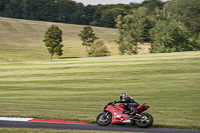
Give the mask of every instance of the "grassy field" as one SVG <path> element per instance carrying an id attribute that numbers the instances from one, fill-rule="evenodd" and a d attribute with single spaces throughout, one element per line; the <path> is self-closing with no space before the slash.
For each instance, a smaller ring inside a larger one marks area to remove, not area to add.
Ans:
<path id="1" fill-rule="evenodd" d="M 82 131 L 66 130 L 61 130 L 45 129 L 28 129 L 20 128 L 22 129 L 18 128 L 0 128 L 0 132 L 5 133 L 5 132 L 12 133 L 56 133 L 54 132 L 59 133 L 118 133 L 120 132 L 115 132 L 99 131 Z M 123 133 L 122 131 L 121 133 Z M 136 133 L 135 131 L 134 133 Z"/>
<path id="2" fill-rule="evenodd" d="M 45 129 L 24 129 L 24 128 L 22 129 L 18 128 L 20 129 L 16 128 L 3 128 L 1 129 L 0 127 L 0 132 L 5 133 L 5 132 L 14 133 L 56 133 L 54 132 L 59 133 L 118 133 L 120 132 L 116 132 L 102 131 L 80 131 L 76 130 L 78 131 L 70 130 L 61 130 Z M 126 132 L 122 132 L 120 133 L 125 133 Z M 136 133 L 135 131 L 134 133 Z"/>
<path id="3" fill-rule="evenodd" d="M 4 62 L 10 59 L 14 61 L 20 61 L 45 60 L 49 59 L 49 54 L 45 45 L 43 41 L 44 35 L 50 25 L 54 24 L 58 26 L 62 29 L 63 33 L 63 40 L 62 44 L 64 45 L 63 50 L 63 54 L 62 58 L 81 57 L 87 57 L 87 53 L 85 51 L 85 47 L 82 46 L 80 38 L 78 35 L 82 29 L 83 29 L 84 25 L 78 25 L 59 23 L 45 22 L 39 21 L 25 20 L 8 18 L 0 17 L 0 62 Z M 117 29 L 98 27 L 91 27 L 94 29 L 94 33 L 101 39 L 103 40 L 105 44 L 111 52 L 111 55 L 118 55 L 119 52 L 116 44 L 114 40 L 117 38 Z M 147 44 L 145 45 L 141 45 L 140 48 L 139 53 L 148 53 L 148 49 L 149 45 Z M 53 59 L 57 58 L 55 55 Z"/>
<path id="4" fill-rule="evenodd" d="M 63 33 L 63 37 L 62 35 L 63 40 L 62 44 L 64 45 L 63 50 L 64 50 L 62 58 L 75 57 L 87 57 L 87 55 L 84 48 L 81 43 L 82 43 L 79 36 L 78 38 L 78 34 L 82 30 L 84 26 L 78 25 L 59 23 L 46 22 L 27 20 L 16 19 L 0 17 L 0 59 L 4 61 L 9 61 L 7 60 L 12 59 L 14 61 L 18 61 L 41 60 L 46 60 L 49 58 L 49 54 L 45 45 L 43 41 L 45 32 L 47 31 L 48 27 L 54 24 L 58 26 L 62 29 Z M 114 39 L 115 39 L 117 33 L 116 29 L 105 28 L 93 27 L 95 33 L 100 39 L 104 40 L 106 46 L 108 47 L 112 54 L 117 54 L 116 52 L 117 47 L 114 43 Z M 56 56 L 53 58 L 57 58 Z"/>
<path id="5" fill-rule="evenodd" d="M 76 35 L 81 31 L 84 26 L 59 23 L 44 22 L 28 20 L 13 19 L 0 17 L 0 111 L 0 116 L 23 117 L 31 117 L 53 119 L 73 120 L 86 121 L 90 123 L 95 123 L 96 116 L 101 113 L 106 103 L 114 100 L 118 100 L 121 93 L 126 92 L 141 104 L 147 102 L 151 107 L 147 112 L 151 113 L 154 117 L 154 127 L 163 127 L 193 129 L 199 129 L 200 121 L 200 86 L 200 51 L 196 52 L 167 53 L 165 54 L 147 54 L 149 45 L 141 45 L 140 54 L 129 56 L 128 55 L 122 56 L 118 55 L 117 46 L 114 41 L 117 36 L 117 30 L 109 28 L 93 27 L 94 31 L 98 37 L 104 40 L 105 44 L 111 52 L 112 56 L 95 58 L 84 58 L 88 55 L 84 52 L 85 48 L 81 44 L 80 38 Z M 43 41 L 44 34 L 49 26 L 53 24 L 58 25 L 63 31 L 64 54 L 60 60 L 56 56 L 53 61 L 48 61 L 49 55 Z M 5 130 L 10 130 L 7 132 L 21 132 L 23 129 L 1 129 L 0 132 L 5 132 Z M 41 132 L 34 130 L 33 132 Z"/>
<path id="6" fill-rule="evenodd" d="M 48 61 L 35 61 L 13 62 L 2 64 L 0 64 L 0 116 L 27 117 L 31 117 L 52 119 L 75 120 L 86 121 L 90 123 L 94 123 L 96 116 L 101 113 L 106 103 L 114 100 L 118 100 L 121 93 L 126 92 L 141 104 L 147 102 L 151 107 L 147 112 L 151 113 L 154 117 L 154 127 L 169 127 L 176 128 L 199 129 L 200 121 L 200 94 L 200 52 L 183 52 L 179 53 L 153 54 L 127 56 L 115 56 L 95 58 L 81 58 L 59 59 Z"/>

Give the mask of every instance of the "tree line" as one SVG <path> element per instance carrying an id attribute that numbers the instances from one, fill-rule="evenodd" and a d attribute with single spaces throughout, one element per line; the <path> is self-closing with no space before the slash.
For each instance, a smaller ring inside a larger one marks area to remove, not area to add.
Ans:
<path id="1" fill-rule="evenodd" d="M 0 16 L 24 19 L 67 23 L 114 28 L 118 28 L 119 36 L 116 42 L 118 44 L 118 48 L 121 54 L 137 54 L 139 48 L 138 45 L 144 42 L 151 42 L 150 53 L 171 52 L 192 51 L 196 50 L 200 50 L 200 35 L 199 37 L 200 29 L 200 0 L 173 0 L 165 2 L 162 2 L 162 0 L 145 0 L 141 3 L 120 4 L 104 5 L 89 5 L 85 6 L 81 3 L 77 3 L 71 0 L 0 0 Z M 92 46 L 93 42 L 88 43 L 88 47 Z M 83 39 L 83 45 L 86 46 Z"/>
<path id="2" fill-rule="evenodd" d="M 136 3 L 130 2 L 130 4 L 125 4 L 97 5 L 88 5 L 84 6 L 83 3 L 78 3 L 74 1 L 70 0 L 1 0 L 0 3 L 0 16 L 7 17 L 23 19 L 36 20 L 42 21 L 59 22 L 67 23 L 84 25 L 99 26 L 105 27 L 114 28 L 116 24 L 115 20 L 118 15 L 122 15 L 123 16 L 128 14 L 132 11 L 130 10 L 143 6 L 149 8 L 149 10 L 153 10 L 157 7 L 162 7 L 164 3 L 160 1 L 156 0 L 145 0 L 140 4 L 141 3 Z"/>

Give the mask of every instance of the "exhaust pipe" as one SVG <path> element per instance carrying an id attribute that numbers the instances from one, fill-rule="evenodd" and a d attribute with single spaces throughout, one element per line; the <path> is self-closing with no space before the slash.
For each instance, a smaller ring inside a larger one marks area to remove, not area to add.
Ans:
<path id="1" fill-rule="evenodd" d="M 123 124 L 127 124 L 132 122 L 131 121 L 130 119 L 126 119 L 122 121 Z"/>

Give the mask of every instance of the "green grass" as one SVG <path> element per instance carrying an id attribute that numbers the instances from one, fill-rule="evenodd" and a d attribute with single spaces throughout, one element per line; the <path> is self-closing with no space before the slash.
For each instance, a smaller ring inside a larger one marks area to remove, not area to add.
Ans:
<path id="1" fill-rule="evenodd" d="M 200 121 L 200 94 L 200 52 L 188 52 L 161 54 L 149 54 L 143 55 L 148 52 L 148 44 L 142 45 L 138 55 L 127 56 L 119 56 L 116 43 L 114 41 L 117 37 L 117 29 L 98 27 L 93 27 L 95 34 L 104 41 L 110 51 L 112 56 L 108 57 L 90 58 L 82 58 L 88 55 L 84 52 L 85 48 L 81 45 L 81 41 L 77 34 L 81 31 L 84 26 L 60 23 L 45 22 L 15 19 L 0 17 L 0 111 L 0 116 L 27 117 L 31 117 L 52 119 L 75 120 L 86 121 L 93 124 L 97 115 L 101 113 L 106 103 L 114 100 L 118 100 L 121 93 L 126 92 L 141 104 L 147 102 L 151 107 L 147 112 L 151 113 L 155 120 L 153 126 L 158 127 L 193 129 L 199 129 Z M 44 35 L 48 27 L 53 24 L 59 25 L 63 32 L 63 36 L 64 52 L 61 60 L 55 56 L 53 61 L 48 61 L 49 55 L 43 41 Z M 0 132 L 6 132 L 3 130 L 10 130 L 7 132 L 22 132 L 23 129 L 1 129 Z M 43 132 L 40 130 L 31 130 L 31 132 Z"/>
<path id="2" fill-rule="evenodd" d="M 42 40 L 44 39 L 44 35 L 48 28 L 49 27 L 53 24 L 57 25 L 61 28 L 63 32 L 63 37 L 62 35 L 63 40 L 62 44 L 64 45 L 63 50 L 63 58 L 76 57 L 87 57 L 87 53 L 85 51 L 85 47 L 82 46 L 80 38 L 78 35 L 82 29 L 83 29 L 84 25 L 77 25 L 60 23 L 44 22 L 28 20 L 15 19 L 9 18 L 0 17 L 0 60 L 7 61 L 11 59 L 14 61 L 19 61 L 42 60 L 48 60 L 49 56 L 49 54 L 45 45 L 43 41 Z M 117 46 L 114 41 L 116 39 L 117 31 L 116 29 L 107 28 L 99 27 L 91 27 L 93 28 L 95 33 L 100 39 L 104 40 L 105 44 L 111 52 L 112 56 L 118 54 L 117 47 Z M 54 58 L 58 58 L 55 55 Z"/>
<path id="3" fill-rule="evenodd" d="M 82 46 L 82 42 L 78 36 L 81 30 L 83 29 L 84 25 L 78 25 L 59 23 L 45 22 L 39 21 L 25 20 L 8 18 L 0 17 L 0 62 L 6 62 L 10 59 L 13 61 L 26 61 L 49 60 L 49 54 L 45 45 L 43 41 L 44 35 L 48 28 L 53 24 L 57 25 L 61 28 L 63 32 L 62 36 L 63 40 L 62 44 L 64 45 L 63 50 L 63 56 L 60 58 L 83 57 L 87 57 L 87 52 L 85 52 L 85 47 Z M 91 27 L 94 29 L 94 33 L 101 39 L 103 40 L 109 51 L 111 51 L 111 55 L 118 55 L 119 52 L 116 44 L 114 40 L 117 39 L 117 29 L 108 28 L 100 27 Z M 139 49 L 139 53 L 148 53 L 149 44 L 139 46 L 143 49 Z M 55 56 L 52 58 L 56 59 L 59 57 Z"/>
<path id="4" fill-rule="evenodd" d="M 2 64 L 0 64 L 0 116 L 27 117 L 31 117 L 52 119 L 75 120 L 86 121 L 90 123 L 94 123 L 96 116 L 101 113 L 106 103 L 114 100 L 118 100 L 121 93 L 126 92 L 141 104 L 145 102 L 151 107 L 147 112 L 151 113 L 155 119 L 153 127 L 167 127 L 174 128 L 199 129 L 200 121 L 200 94 L 200 52 L 180 52 L 182 53 L 152 54 L 127 56 L 116 56 L 93 58 L 82 58 L 60 59 L 49 61 L 35 61 L 13 62 Z"/>
<path id="5" fill-rule="evenodd" d="M 24 129 L 20 128 L 0 128 L 0 132 L 5 133 L 5 132 L 12 133 L 56 133 L 54 132 L 59 133 L 118 133 L 120 132 L 116 132 L 102 131 L 80 131 L 76 130 L 78 131 L 74 130 L 61 130 L 45 129 L 30 129 L 22 128 Z M 134 133 L 136 133 L 135 131 Z"/>

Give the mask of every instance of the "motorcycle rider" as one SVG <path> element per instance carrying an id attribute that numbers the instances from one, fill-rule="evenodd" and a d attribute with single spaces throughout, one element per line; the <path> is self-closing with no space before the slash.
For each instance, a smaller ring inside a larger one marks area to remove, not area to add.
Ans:
<path id="1" fill-rule="evenodd" d="M 124 103 L 124 105 L 126 109 L 127 110 L 129 111 L 125 111 L 125 113 L 130 114 L 132 118 L 133 116 L 134 120 L 136 117 L 136 119 L 140 119 L 141 117 L 142 116 L 136 113 L 138 113 L 136 109 L 139 105 L 133 98 L 128 96 L 128 93 L 122 93 L 120 96 L 120 100 L 119 101 L 117 100 L 118 101 L 113 101 L 114 105 L 116 103 Z"/>

